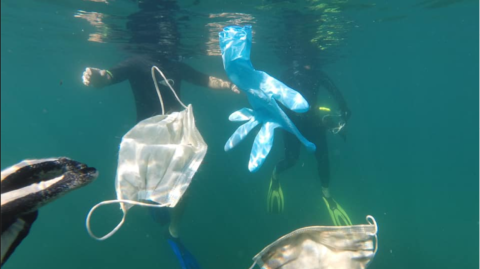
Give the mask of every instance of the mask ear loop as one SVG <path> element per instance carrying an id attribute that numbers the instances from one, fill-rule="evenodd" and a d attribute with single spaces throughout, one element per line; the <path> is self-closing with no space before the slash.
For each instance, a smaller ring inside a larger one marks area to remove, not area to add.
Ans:
<path id="1" fill-rule="evenodd" d="M 339 126 L 332 128 L 332 133 L 335 134 L 339 133 L 343 128 L 343 127 L 347 124 L 343 121 L 339 123 Z"/>
<path id="2" fill-rule="evenodd" d="M 98 203 L 98 204 L 91 208 L 87 216 L 86 221 L 86 227 L 88 232 L 91 237 L 97 240 L 102 241 L 109 238 L 110 237 L 118 231 L 123 224 L 125 220 L 126 216 L 126 211 L 122 210 L 123 214 L 121 221 L 120 221 L 114 229 L 107 234 L 101 237 L 98 237 L 92 233 L 90 226 L 90 222 L 91 216 L 96 209 L 101 206 L 104 205 L 116 203 L 129 204 L 145 206 L 152 207 L 165 207 L 170 205 L 168 204 L 160 205 L 156 204 L 152 204 L 140 202 L 129 200 L 125 200 L 119 199 L 121 200 L 109 200 Z"/>
<path id="3" fill-rule="evenodd" d="M 157 70 L 160 74 L 165 82 L 171 90 L 179 103 L 186 109 L 187 109 L 187 106 L 181 102 L 180 98 L 177 95 L 175 91 L 171 85 L 169 81 L 160 69 L 156 66 L 152 66 L 151 73 L 152 71 L 152 79 L 153 79 L 156 90 L 159 97 L 162 108 L 162 115 L 166 114 L 165 113 L 163 101 L 158 85 L 155 75 L 155 70 Z"/>
<path id="4" fill-rule="evenodd" d="M 368 235 L 376 237 L 375 238 L 375 242 L 374 255 L 375 255 L 378 249 L 378 240 L 377 236 L 378 228 L 377 224 L 373 216 L 369 215 L 366 218 L 367 222 L 372 225 L 374 225 L 375 229 L 374 233 L 367 233 Z"/>

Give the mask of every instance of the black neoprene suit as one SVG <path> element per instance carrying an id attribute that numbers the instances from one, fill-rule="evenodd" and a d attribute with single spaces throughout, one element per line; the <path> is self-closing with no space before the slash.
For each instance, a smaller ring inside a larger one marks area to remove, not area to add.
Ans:
<path id="1" fill-rule="evenodd" d="M 330 78 L 325 73 L 320 70 L 312 70 L 310 66 L 301 66 L 293 69 L 289 69 L 283 76 L 283 82 L 288 86 L 300 92 L 310 105 L 309 111 L 305 113 L 294 113 L 287 109 L 284 110 L 302 134 L 317 147 L 314 154 L 316 159 L 318 175 L 321 181 L 322 187 L 329 188 L 330 175 L 327 140 L 327 128 L 316 114 L 318 108 L 317 99 L 317 94 L 321 87 L 325 88 L 333 97 L 342 111 L 348 111 L 345 101 L 341 93 Z M 294 166 L 299 158 L 301 145 L 300 141 L 292 134 L 288 132 L 282 132 L 284 135 L 285 158 L 277 163 L 275 172 L 280 173 Z"/>
<path id="2" fill-rule="evenodd" d="M 167 79 L 172 79 L 174 82 L 173 87 L 180 98 L 180 88 L 182 80 L 204 87 L 208 87 L 209 76 L 200 72 L 181 62 L 168 60 L 160 57 L 150 56 L 138 56 L 127 59 L 109 70 L 113 76 L 112 84 L 118 83 L 127 80 L 129 80 L 134 97 L 137 113 L 137 122 L 155 115 L 161 114 L 161 105 L 152 79 L 151 70 L 152 66 L 156 66 L 163 72 Z M 165 108 L 165 113 L 169 113 L 175 111 L 184 110 L 174 96 L 172 92 L 163 82 L 161 75 L 156 72 L 156 77 L 162 97 Z"/>

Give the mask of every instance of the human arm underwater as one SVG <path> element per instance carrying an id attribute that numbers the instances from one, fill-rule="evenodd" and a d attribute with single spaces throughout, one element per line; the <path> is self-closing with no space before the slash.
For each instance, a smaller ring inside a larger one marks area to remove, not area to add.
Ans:
<path id="1" fill-rule="evenodd" d="M 93 87 L 100 89 L 104 87 L 119 83 L 124 81 L 128 79 L 130 75 L 135 71 L 135 68 L 138 68 L 138 64 L 139 60 L 134 58 L 130 58 L 109 69 L 104 70 L 97 68 L 91 67 L 87 67 L 83 73 L 82 79 L 85 86 Z"/>
<path id="2" fill-rule="evenodd" d="M 194 84 L 199 86 L 206 87 L 213 89 L 223 90 L 227 89 L 232 91 L 238 94 L 240 92 L 236 85 L 228 81 L 226 81 L 216 77 L 210 76 L 200 72 L 185 64 L 181 64 L 180 68 L 182 75 L 187 82 Z"/>
<path id="3" fill-rule="evenodd" d="M 142 71 L 148 65 L 148 71 L 153 63 L 151 62 L 147 62 L 143 59 L 130 58 L 123 62 L 108 70 L 102 70 L 97 68 L 87 67 L 83 74 L 83 82 L 86 86 L 90 86 L 98 89 L 114 84 L 119 83 Z M 192 68 L 184 63 L 180 63 L 178 66 L 178 73 L 180 73 L 182 78 L 186 81 L 196 85 L 213 89 L 224 90 L 230 90 L 236 93 L 240 93 L 239 89 L 232 83 L 213 76 L 209 76 Z"/>
<path id="4" fill-rule="evenodd" d="M 82 79 L 85 86 L 89 86 L 100 89 L 104 87 L 124 81 L 128 78 L 128 72 L 124 72 L 126 68 L 117 67 L 113 69 L 109 70 L 104 70 L 97 68 L 87 67 L 83 73 Z"/>
<path id="5" fill-rule="evenodd" d="M 347 105 L 342 93 L 340 91 L 329 76 L 321 70 L 321 74 L 319 77 L 319 84 L 323 86 L 330 93 L 337 103 L 340 109 L 342 118 L 346 121 L 348 121 L 351 116 L 351 112 Z"/>

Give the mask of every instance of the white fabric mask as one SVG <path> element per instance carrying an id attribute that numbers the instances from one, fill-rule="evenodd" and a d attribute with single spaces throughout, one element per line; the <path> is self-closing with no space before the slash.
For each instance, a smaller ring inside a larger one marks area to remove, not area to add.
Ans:
<path id="1" fill-rule="evenodd" d="M 187 107 L 181 102 L 166 78 L 155 65 L 152 69 L 152 74 L 162 107 L 162 115 L 153 116 L 140 122 L 124 135 L 120 147 L 115 184 L 117 199 L 102 202 L 94 206 L 88 214 L 86 222 L 88 232 L 94 239 L 103 240 L 111 236 L 121 227 L 125 220 L 127 211 L 134 205 L 138 205 L 154 207 L 174 207 L 183 195 L 206 154 L 207 146 L 196 127 L 191 104 Z M 113 203 L 120 203 L 123 216 L 119 224 L 109 233 L 102 237 L 95 236 L 90 229 L 90 219 L 93 212 L 99 206 Z M 154 74 L 155 69 L 160 73 L 179 101 L 186 109 L 180 112 L 174 112 L 168 115 L 164 115 L 163 103 Z M 146 203 L 141 200 L 149 201 L 155 203 Z"/>
<path id="2" fill-rule="evenodd" d="M 372 216 L 367 216 L 368 225 L 338 226 L 315 226 L 302 228 L 295 231 L 280 238 L 265 248 L 253 258 L 254 264 L 249 268 L 251 269 L 257 264 L 263 269 L 296 269 L 300 268 L 305 269 L 365 269 L 377 251 L 377 224 Z"/>

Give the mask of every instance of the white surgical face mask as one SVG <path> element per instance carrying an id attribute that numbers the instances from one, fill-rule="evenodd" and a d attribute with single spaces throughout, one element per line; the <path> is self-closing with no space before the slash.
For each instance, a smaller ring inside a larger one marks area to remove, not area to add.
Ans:
<path id="1" fill-rule="evenodd" d="M 265 248 L 253 258 L 254 262 L 250 269 L 251 269 L 257 264 L 263 269 L 295 269 L 299 268 L 306 269 L 365 269 L 377 251 L 377 226 L 373 216 L 367 216 L 368 225 L 338 226 L 315 226 L 302 228 L 280 238 Z"/>
<path id="2" fill-rule="evenodd" d="M 163 102 L 156 81 L 155 85 L 162 105 L 162 115 L 154 116 L 138 123 L 123 137 L 120 146 L 116 179 L 115 184 L 117 199 L 102 202 L 94 206 L 88 214 L 86 222 L 87 230 L 92 237 L 99 240 L 103 240 L 113 235 L 122 225 L 125 220 L 127 211 L 134 205 L 138 205 L 154 207 L 174 207 L 180 199 L 191 182 L 192 178 L 198 169 L 207 151 L 207 146 L 196 127 L 191 104 L 187 107 L 177 98 L 180 103 L 185 107 L 184 111 L 164 115 Z M 90 219 L 93 212 L 99 206 L 113 203 L 120 203 L 123 216 L 119 224 L 109 233 L 102 237 L 95 236 L 90 229 Z M 152 67 L 152 75 L 155 81 L 154 70 L 158 70 L 170 87 L 168 81 L 157 67 Z M 148 201 L 153 203 L 146 203 L 141 201 Z"/>

